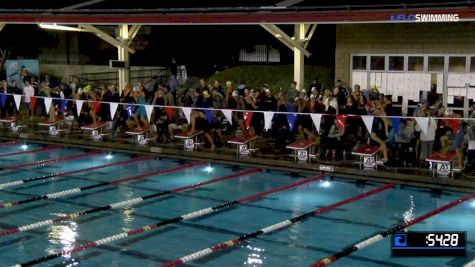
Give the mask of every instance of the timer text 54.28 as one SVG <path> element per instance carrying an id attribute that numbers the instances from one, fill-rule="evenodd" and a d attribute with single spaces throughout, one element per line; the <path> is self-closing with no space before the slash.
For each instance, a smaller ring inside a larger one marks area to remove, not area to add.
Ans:
<path id="1" fill-rule="evenodd" d="M 437 245 L 443 247 L 443 246 L 450 247 L 455 247 L 459 245 L 459 235 L 457 234 L 428 234 L 426 237 L 426 244 L 429 246 L 433 246 Z"/>

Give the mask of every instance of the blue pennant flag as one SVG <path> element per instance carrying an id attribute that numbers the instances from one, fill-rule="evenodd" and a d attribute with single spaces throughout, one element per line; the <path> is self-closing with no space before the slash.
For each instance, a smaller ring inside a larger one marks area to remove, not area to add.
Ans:
<path id="1" fill-rule="evenodd" d="M 68 100 L 64 99 L 60 101 L 60 111 L 61 113 L 64 112 L 65 108 L 67 104 L 67 101 Z"/>
<path id="2" fill-rule="evenodd" d="M 128 105 L 126 108 L 128 116 L 128 118 L 129 120 L 132 116 L 135 106 L 133 105 Z"/>
<path id="3" fill-rule="evenodd" d="M 289 127 L 290 131 L 293 131 L 295 124 L 296 118 L 297 120 L 297 115 L 293 114 L 287 114 L 287 120 Z"/>
<path id="4" fill-rule="evenodd" d="M 0 93 L 0 107 L 5 107 L 6 100 L 7 96 L 6 95 L 2 93 L 1 95 Z"/>
<path id="5" fill-rule="evenodd" d="M 390 118 L 390 119 L 394 133 L 397 133 L 399 131 L 400 125 L 400 120 L 402 119 L 398 118 Z"/>
<path id="6" fill-rule="evenodd" d="M 203 110 L 207 118 L 208 122 L 209 123 L 211 124 L 216 121 L 216 119 L 212 110 L 206 109 Z"/>

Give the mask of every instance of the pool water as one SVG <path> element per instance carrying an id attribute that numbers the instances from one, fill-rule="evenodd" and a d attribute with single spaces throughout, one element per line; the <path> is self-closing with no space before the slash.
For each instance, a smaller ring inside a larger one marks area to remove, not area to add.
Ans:
<path id="1" fill-rule="evenodd" d="M 242 235 L 376 188 L 384 184 L 370 182 L 362 184 L 346 178 L 326 179 L 273 194 L 198 219 L 172 224 L 40 264 L 38 266 L 156 266 Z M 387 190 L 340 207 L 278 231 L 252 239 L 231 249 L 226 249 L 188 264 L 188 266 L 305 266 L 333 254 L 354 243 L 432 210 L 466 194 L 446 190 L 441 194 L 434 194 L 428 189 L 405 186 Z M 92 241 L 195 211 L 299 181 L 309 176 L 296 178 L 279 171 L 262 171 L 203 186 L 195 189 L 151 199 L 130 207 L 99 212 L 37 229 L 0 237 L 0 266 L 11 266 Z M 0 210 L 0 230 L 12 228 L 70 213 L 93 208 L 221 177 L 247 169 L 215 164 L 211 168 L 206 164 L 161 175 L 155 175 L 114 185 L 104 186 L 56 199 L 38 201 Z M 461 266 L 475 258 L 475 201 L 471 200 L 410 227 L 413 231 L 467 231 L 467 258 L 392 258 L 390 250 L 390 237 L 336 261 L 333 266 Z M 82 187 L 159 170 L 182 166 L 185 162 L 169 159 L 151 158 L 127 164 L 78 173 L 0 190 L 0 204 L 78 187 Z M 140 157 L 117 153 L 110 157 L 103 153 L 77 159 L 57 162 L 41 166 L 31 166 L 16 170 L 0 170 L 0 183 L 4 183 L 53 173 L 77 170 Z M 0 158 L 0 167 L 11 166 L 52 158 L 85 153 L 82 149 L 60 149 Z M 0 147 L 0 155 L 22 151 L 21 145 Z M 40 145 L 29 144 L 28 149 L 40 148 Z"/>

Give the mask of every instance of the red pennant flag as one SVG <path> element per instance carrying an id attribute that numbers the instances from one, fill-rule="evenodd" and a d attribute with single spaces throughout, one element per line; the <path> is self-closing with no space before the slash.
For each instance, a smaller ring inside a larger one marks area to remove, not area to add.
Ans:
<path id="1" fill-rule="evenodd" d="M 244 122 L 246 129 L 248 129 L 250 125 L 253 114 L 253 112 L 244 112 Z"/>
<path id="2" fill-rule="evenodd" d="M 336 126 L 337 126 L 339 131 L 342 132 L 344 131 L 346 119 L 348 117 L 345 115 L 338 114 L 340 115 L 336 115 Z"/>
<path id="3" fill-rule="evenodd" d="M 167 114 L 168 120 L 171 121 L 173 120 L 173 108 L 169 107 L 165 107 L 164 110 Z"/>
<path id="4" fill-rule="evenodd" d="M 30 99 L 30 106 L 32 113 L 33 115 L 36 107 L 36 98 L 35 96 L 31 96 Z"/>
<path id="5" fill-rule="evenodd" d="M 93 102 L 93 110 L 97 115 L 99 111 L 100 110 L 101 104 L 100 102 Z"/>
<path id="6" fill-rule="evenodd" d="M 458 131 L 459 125 L 459 120 L 455 119 L 447 119 L 446 121 L 446 125 L 448 126 L 452 129 L 453 133 L 456 133 Z"/>

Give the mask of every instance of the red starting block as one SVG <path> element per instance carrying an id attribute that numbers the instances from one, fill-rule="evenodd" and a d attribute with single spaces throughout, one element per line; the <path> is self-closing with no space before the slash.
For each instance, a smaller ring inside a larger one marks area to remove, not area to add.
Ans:
<path id="1" fill-rule="evenodd" d="M 377 164 L 376 165 L 377 161 L 378 153 L 380 150 L 379 146 L 367 145 L 362 145 L 364 146 L 360 146 L 353 151 L 352 154 L 359 157 L 359 159 L 358 164 L 363 168 L 375 168 Z"/>
<path id="2" fill-rule="evenodd" d="M 293 156 L 295 161 L 306 161 L 310 162 L 312 157 L 313 158 L 316 156 L 313 154 L 311 154 L 311 148 L 316 145 L 317 141 L 304 140 L 300 140 L 292 143 L 285 147 L 294 151 L 294 155 L 291 156 Z"/>
<path id="3" fill-rule="evenodd" d="M 429 168 L 432 172 L 432 176 L 435 177 L 440 176 L 445 177 L 449 177 L 453 178 L 454 169 L 453 167 L 453 163 L 456 159 L 457 157 L 456 152 L 449 152 L 445 154 L 438 152 L 436 152 L 426 159 L 427 162 L 429 162 Z"/>
<path id="4" fill-rule="evenodd" d="M 98 122 L 100 123 L 86 125 L 81 127 L 82 130 L 91 131 L 91 138 L 94 140 L 102 140 L 102 136 L 104 136 L 103 130 L 108 126 L 108 123 L 106 122 Z"/>
<path id="5" fill-rule="evenodd" d="M 18 133 L 23 126 L 18 125 L 18 121 L 23 118 L 22 117 L 21 115 L 16 115 L 12 116 L 9 116 L 2 119 L 0 119 L 0 123 L 6 123 L 13 133 Z"/>
<path id="6" fill-rule="evenodd" d="M 196 131 L 192 133 L 189 131 L 185 131 L 187 132 L 182 132 L 178 134 L 174 135 L 175 138 L 184 140 L 184 149 L 187 150 L 193 150 L 198 149 L 196 148 L 203 143 L 198 143 L 198 136 L 199 136 L 205 132 L 203 131 Z"/>
<path id="7" fill-rule="evenodd" d="M 61 118 L 58 119 L 52 120 L 47 120 L 43 122 L 39 122 L 38 125 L 41 126 L 45 126 L 49 128 L 49 135 L 54 136 L 56 136 L 60 134 L 60 133 L 64 130 L 60 128 L 60 124 L 65 120 Z"/>
<path id="8" fill-rule="evenodd" d="M 228 143 L 236 145 L 236 150 L 237 156 L 241 155 L 246 156 L 252 154 L 250 153 L 256 150 L 251 146 L 253 146 L 251 141 L 257 139 L 257 136 L 254 136 L 246 135 L 244 136 L 238 136 L 228 141 Z"/>

